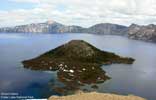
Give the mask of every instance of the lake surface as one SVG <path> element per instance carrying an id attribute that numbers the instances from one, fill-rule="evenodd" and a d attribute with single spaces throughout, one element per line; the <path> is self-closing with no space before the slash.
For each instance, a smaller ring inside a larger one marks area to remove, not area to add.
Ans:
<path id="1" fill-rule="evenodd" d="M 59 95 L 52 90 L 51 86 L 55 84 L 61 84 L 57 80 L 56 72 L 32 71 L 28 69 L 24 69 L 21 61 L 39 56 L 41 54 L 69 41 L 73 39 L 81 39 L 85 40 L 98 48 L 102 50 L 114 52 L 119 55 L 124 56 L 132 57 L 137 60 L 132 65 L 120 64 L 115 64 L 111 65 L 103 66 L 102 67 L 112 79 L 109 80 L 101 84 L 98 84 L 99 88 L 97 91 L 102 92 L 107 92 L 121 94 L 132 94 L 140 96 L 149 99 L 147 100 L 152 100 L 156 99 L 156 53 L 153 52 L 156 51 L 156 44 L 133 40 L 129 39 L 125 37 L 117 36 L 100 35 L 82 34 L 37 34 L 27 34 L 19 33 L 17 34 L 14 33 L 10 34 L 0 34 L 0 92 L 7 92 L 11 93 L 13 92 L 18 93 L 22 96 L 32 96 L 35 98 L 43 98 L 48 97 L 51 95 Z M 90 89 L 90 86 L 85 86 L 84 89 Z"/>

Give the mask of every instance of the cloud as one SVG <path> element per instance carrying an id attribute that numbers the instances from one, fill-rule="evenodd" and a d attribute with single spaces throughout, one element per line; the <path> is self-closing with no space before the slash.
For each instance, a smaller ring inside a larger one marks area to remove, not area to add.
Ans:
<path id="1" fill-rule="evenodd" d="M 8 0 L 10 1 L 20 3 L 39 3 L 39 0 Z"/>
<path id="2" fill-rule="evenodd" d="M 22 4 L 28 3 L 32 3 L 35 4 L 35 7 L 31 9 L 14 9 L 7 11 L 0 11 L 0 22 L 1 20 L 0 26 L 12 26 L 16 25 L 32 23 L 41 22 L 51 19 L 68 25 L 79 25 L 87 27 L 97 23 L 114 23 L 126 25 L 130 25 L 131 23 L 144 24 L 156 23 L 156 17 L 155 19 L 156 13 L 156 1 L 154 0 L 143 0 L 145 1 L 139 0 L 88 0 L 9 0 L 9 1 Z"/>

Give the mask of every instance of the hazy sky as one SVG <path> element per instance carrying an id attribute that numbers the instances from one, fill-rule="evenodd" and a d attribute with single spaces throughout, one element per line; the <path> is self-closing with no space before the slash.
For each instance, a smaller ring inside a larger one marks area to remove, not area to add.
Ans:
<path id="1" fill-rule="evenodd" d="M 125 25 L 130 25 L 131 23 L 142 24 L 156 24 L 156 0 L 0 0 L 0 27 L 8 26 L 12 26 L 31 23 L 43 22 L 49 20 L 53 20 L 64 24 L 71 25 L 80 25 L 86 27 L 90 26 L 97 23 L 113 23 Z"/>

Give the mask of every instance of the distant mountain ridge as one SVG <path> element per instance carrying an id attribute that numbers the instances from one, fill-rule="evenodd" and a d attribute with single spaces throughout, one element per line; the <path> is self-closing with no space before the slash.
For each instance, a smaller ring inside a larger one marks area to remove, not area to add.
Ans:
<path id="1" fill-rule="evenodd" d="M 11 32 L 20 33 L 62 33 L 71 32 L 69 33 L 74 32 L 81 32 L 81 30 L 85 29 L 79 26 L 70 26 L 64 25 L 60 23 L 53 21 L 54 22 L 50 21 L 46 21 L 48 22 L 40 23 L 36 23 L 24 25 L 21 25 L 13 27 L 8 27 L 0 28 L 0 32 L 13 33 Z"/>
<path id="2" fill-rule="evenodd" d="M 21 25 L 13 27 L 8 27 L 0 28 L 0 32 L 5 32 L 10 33 L 8 32 L 23 33 L 86 33 L 103 34 L 107 34 L 116 35 L 114 34 L 120 35 L 125 33 L 124 31 L 128 28 L 125 26 L 115 24 L 105 23 L 97 24 L 88 28 L 86 28 L 79 26 L 72 25 L 70 26 L 64 25 L 60 23 L 53 21 L 46 21 L 48 22 L 40 23 L 36 23 L 24 25 Z"/>
<path id="3" fill-rule="evenodd" d="M 48 22 L 40 23 L 36 23 L 24 25 L 21 25 L 13 27 L 8 27 L 0 28 L 0 32 L 11 33 L 85 33 L 96 34 L 113 35 L 119 35 L 126 36 L 132 39 L 142 40 L 152 42 L 156 42 L 156 25 L 152 24 L 148 25 L 141 25 L 133 24 L 128 27 L 126 26 L 116 24 L 106 23 L 102 23 L 94 25 L 88 28 L 80 27 L 82 26 L 77 26 L 73 25 L 69 26 L 53 21 L 46 21 Z"/>

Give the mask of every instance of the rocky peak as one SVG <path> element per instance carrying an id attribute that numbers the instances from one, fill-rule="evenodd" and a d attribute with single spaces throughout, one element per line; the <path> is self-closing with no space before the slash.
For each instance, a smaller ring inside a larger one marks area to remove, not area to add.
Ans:
<path id="1" fill-rule="evenodd" d="M 156 25 L 152 24 L 150 24 L 146 27 L 151 28 L 156 28 Z"/>
<path id="2" fill-rule="evenodd" d="M 128 29 L 128 34 L 130 35 L 134 34 L 139 30 L 140 30 L 141 27 L 139 25 L 135 24 L 131 24 Z"/>
<path id="3" fill-rule="evenodd" d="M 113 35 L 121 35 L 126 33 L 127 27 L 125 26 L 115 24 L 107 23 L 99 23 L 101 24 L 97 24 L 89 28 L 88 29 L 88 33 L 102 34 Z"/>
<path id="4" fill-rule="evenodd" d="M 97 56 L 98 52 L 100 52 L 100 50 L 86 42 L 82 40 L 74 40 L 70 41 L 62 46 L 59 47 L 47 53 L 49 56 L 49 54 L 57 56 L 62 56 L 66 57 L 70 59 L 76 59 L 74 60 L 78 59 L 76 60 L 80 59 L 78 60 L 86 59 L 90 59 L 96 56 Z"/>
<path id="5" fill-rule="evenodd" d="M 86 57 L 90 56 L 90 57 L 94 55 L 95 55 L 96 51 L 95 53 L 95 47 L 94 47 L 90 45 L 86 42 L 82 40 L 73 40 L 64 45 L 64 49 L 68 50 L 67 51 L 67 54 L 70 55 L 68 53 L 71 53 L 78 56 L 79 57 Z"/>
<path id="6" fill-rule="evenodd" d="M 134 24 L 132 24 L 128 27 L 139 27 L 139 25 L 133 23 Z"/>
<path id="7" fill-rule="evenodd" d="M 45 23 L 50 24 L 56 23 L 56 22 L 52 20 L 49 20 Z"/>
<path id="8" fill-rule="evenodd" d="M 150 25 L 141 25 L 143 26 L 135 25 L 131 25 L 129 28 L 128 32 L 129 38 L 134 39 L 147 41 L 151 42 L 155 42 L 156 40 L 156 25 L 152 24 L 148 24 Z"/>

